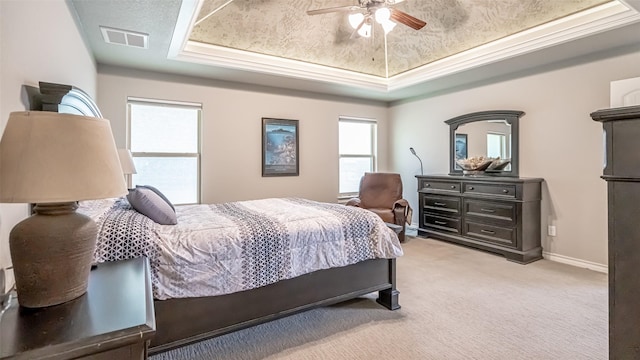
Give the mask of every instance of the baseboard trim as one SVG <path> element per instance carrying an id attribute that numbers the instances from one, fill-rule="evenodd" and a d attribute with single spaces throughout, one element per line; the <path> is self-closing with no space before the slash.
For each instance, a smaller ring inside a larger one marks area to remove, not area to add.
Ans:
<path id="1" fill-rule="evenodd" d="M 578 267 L 584 268 L 598 272 L 608 274 L 608 266 L 606 265 L 588 261 L 548 252 L 543 252 L 543 257 L 548 260 L 566 264 Z"/>
<path id="2" fill-rule="evenodd" d="M 412 223 L 411 225 L 407 225 L 405 231 L 405 235 L 410 236 L 414 236 L 414 237 L 418 235 L 418 224 L 416 223 Z"/>

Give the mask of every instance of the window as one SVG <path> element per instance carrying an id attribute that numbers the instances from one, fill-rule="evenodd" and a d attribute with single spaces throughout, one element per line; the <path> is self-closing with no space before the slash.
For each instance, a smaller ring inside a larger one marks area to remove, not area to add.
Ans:
<path id="1" fill-rule="evenodd" d="M 494 158 L 499 157 L 503 159 L 507 158 L 506 153 L 506 135 L 499 133 L 493 133 L 489 132 L 487 135 L 487 157 L 492 157 Z"/>
<path id="2" fill-rule="evenodd" d="M 159 189 L 173 204 L 188 204 L 199 203 L 200 195 L 199 187 L 200 183 L 200 126 L 201 104 L 170 102 L 128 98 L 129 131 L 129 142 L 137 173 L 132 176 L 132 186 L 139 185 L 151 185 Z"/>
<path id="3" fill-rule="evenodd" d="M 374 120 L 340 117 L 339 122 L 339 188 L 340 196 L 346 196 L 358 193 L 360 180 L 365 172 L 372 172 L 376 170 L 376 123 Z"/>

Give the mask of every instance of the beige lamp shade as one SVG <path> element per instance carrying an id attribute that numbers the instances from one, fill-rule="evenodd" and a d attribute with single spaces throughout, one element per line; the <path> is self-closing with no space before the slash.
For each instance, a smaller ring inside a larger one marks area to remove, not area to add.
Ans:
<path id="1" fill-rule="evenodd" d="M 11 113 L 0 143 L 0 202 L 11 203 L 51 203 L 98 199 L 121 196 L 128 193 L 110 125 L 108 120 L 98 118 L 51 112 L 28 111 Z"/>
<path id="2" fill-rule="evenodd" d="M 119 158 L 122 170 L 122 173 L 126 175 L 131 174 L 137 174 L 134 162 L 132 156 L 131 152 L 127 149 L 119 148 L 118 151 Z"/>

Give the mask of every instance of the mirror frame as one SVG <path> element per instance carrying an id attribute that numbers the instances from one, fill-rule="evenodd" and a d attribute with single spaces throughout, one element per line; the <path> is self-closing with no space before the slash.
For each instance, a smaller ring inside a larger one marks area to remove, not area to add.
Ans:
<path id="1" fill-rule="evenodd" d="M 471 113 L 459 116 L 445 121 L 450 127 L 450 164 L 449 175 L 462 175 L 464 171 L 455 168 L 455 133 L 459 126 L 465 124 L 473 122 L 489 120 L 503 120 L 511 125 L 511 169 L 508 171 L 500 170 L 486 171 L 484 175 L 491 176 L 502 176 L 519 177 L 519 118 L 525 114 L 523 111 L 505 110 L 494 110 L 492 111 L 486 111 Z"/>

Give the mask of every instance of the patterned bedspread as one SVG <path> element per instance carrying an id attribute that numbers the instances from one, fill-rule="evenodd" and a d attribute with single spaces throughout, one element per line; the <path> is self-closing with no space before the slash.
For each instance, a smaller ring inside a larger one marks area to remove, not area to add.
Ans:
<path id="1" fill-rule="evenodd" d="M 205 205 L 177 206 L 178 225 L 159 225 L 131 208 L 126 199 L 120 199 L 108 206 L 80 207 L 80 211 L 94 218 L 98 226 L 98 238 L 95 262 L 103 262 L 145 256 L 150 259 L 154 297 L 158 299 L 220 295 L 256 288 L 318 270 L 348 265 L 374 258 L 394 258 L 402 255 L 402 249 L 395 233 L 386 226 L 376 214 L 359 208 L 295 198 L 279 198 Z"/>

